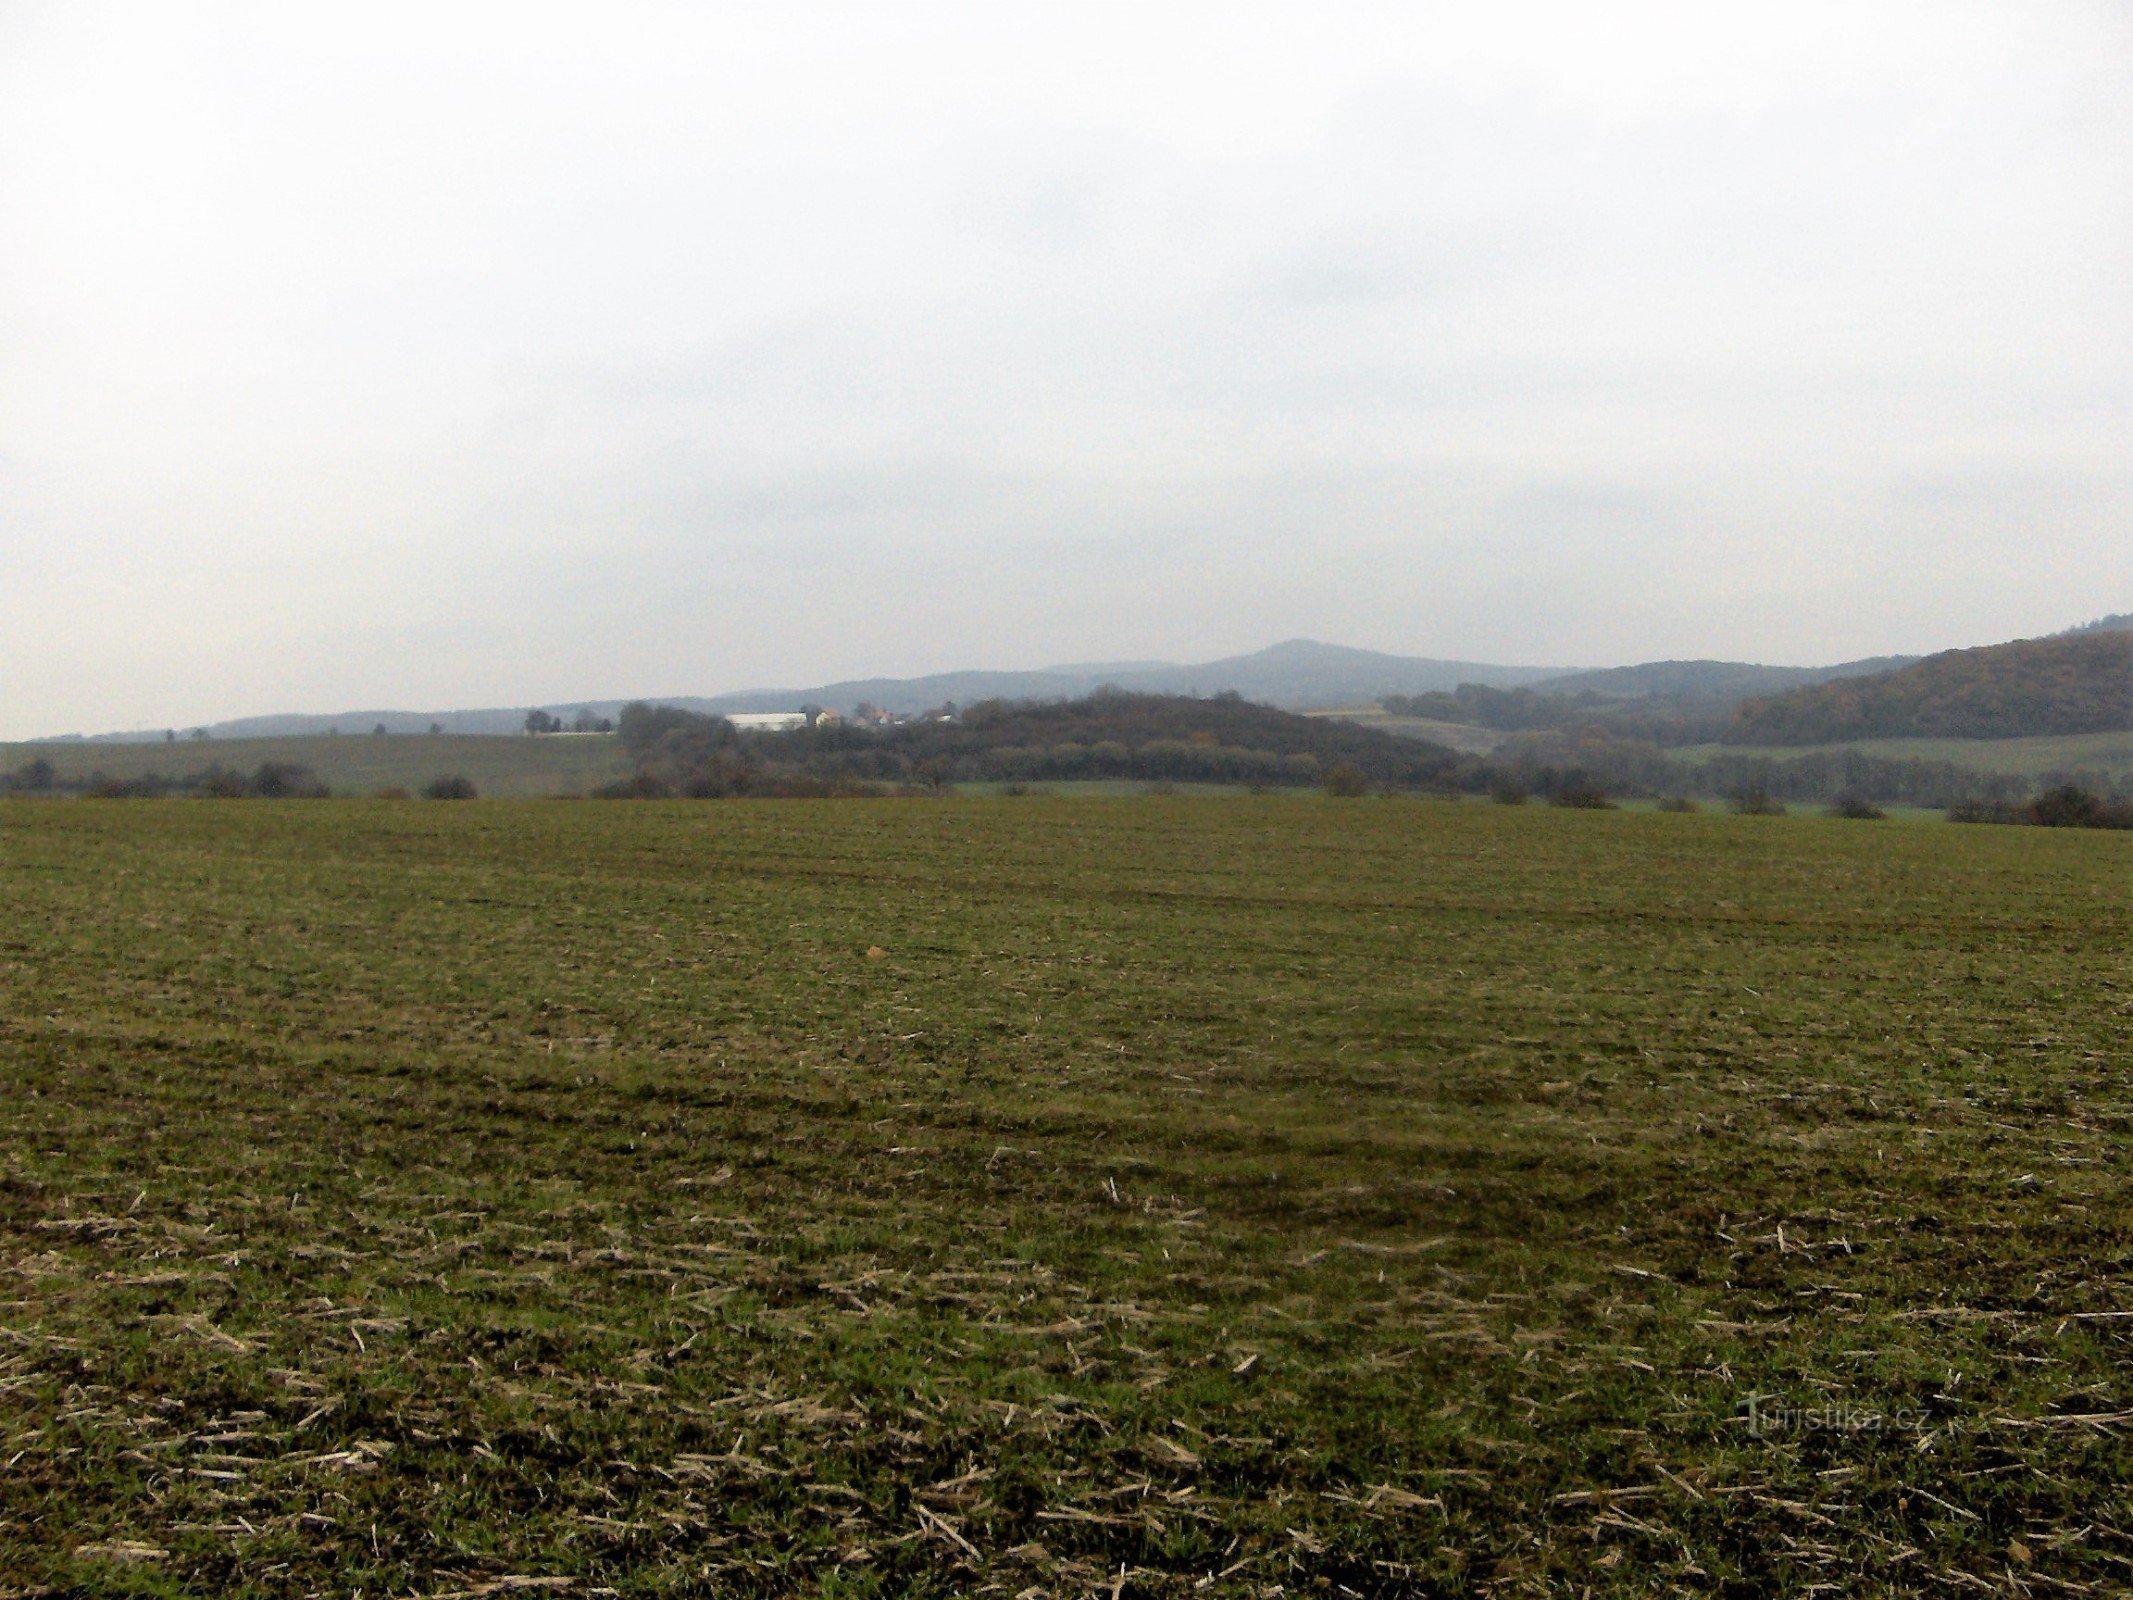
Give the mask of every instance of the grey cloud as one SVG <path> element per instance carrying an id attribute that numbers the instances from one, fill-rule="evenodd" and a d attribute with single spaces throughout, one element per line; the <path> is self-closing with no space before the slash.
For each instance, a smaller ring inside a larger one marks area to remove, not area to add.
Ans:
<path id="1" fill-rule="evenodd" d="M 1300 634 L 1437 657 L 1581 662 L 1730 653 L 1807 662 L 2003 637 L 2123 608 L 2133 391 L 2133 28 L 2120 7 L 2071 1 L 2016 7 L 1891 2 L 1861 5 L 1244 8 L 789 7 L 201 9 L 27 4 L 0 20 L 0 623 L 12 689 L 0 734 L 374 703 L 494 703 L 1070 659 L 1217 656 Z"/>

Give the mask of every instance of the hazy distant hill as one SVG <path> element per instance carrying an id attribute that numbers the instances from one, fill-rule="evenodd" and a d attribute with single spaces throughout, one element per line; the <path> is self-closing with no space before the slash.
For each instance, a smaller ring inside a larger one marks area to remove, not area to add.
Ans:
<path id="1" fill-rule="evenodd" d="M 742 691 L 703 699 L 674 699 L 663 702 L 713 712 L 787 709 L 807 702 L 845 711 L 863 700 L 890 711 L 917 712 L 951 701 L 963 706 L 984 700 L 1056 700 L 1076 698 L 1106 685 L 1147 693 L 1202 695 L 1235 692 L 1250 700 L 1291 710 L 1374 701 L 1387 693 L 1416 692 L 1472 680 L 1505 687 L 1547 677 L 1547 669 L 1399 656 L 1297 639 L 1246 655 L 1197 664 L 1128 663 L 1064 666 L 1028 672 L 958 672 L 907 679 L 849 680 L 802 689 Z"/>
<path id="2" fill-rule="evenodd" d="M 813 686 L 736 691 L 713 696 L 635 696 L 710 714 L 787 710 L 814 704 L 845 712 L 862 701 L 893 712 L 916 713 L 952 700 L 961 706 L 988 699 L 1064 701 L 1106 685 L 1153 693 L 1212 695 L 1228 691 L 1277 707 L 1300 709 L 1374 702 L 1386 695 L 1452 688 L 1464 681 L 1506 688 L 1536 681 L 1560 670 L 1400 656 L 1297 639 L 1255 653 L 1194 665 L 1139 662 L 1080 664 L 1029 671 L 962 671 L 920 677 L 849 680 Z M 328 715 L 288 714 L 237 719 L 208 726 L 214 738 L 370 733 L 380 723 L 391 733 L 425 733 L 434 722 L 446 733 L 512 734 L 521 730 L 528 706 L 437 712 L 355 710 Z M 579 711 L 612 718 L 623 700 L 545 701 L 541 708 L 571 720 Z M 101 737 L 124 742 L 162 738 L 160 730 Z"/>
<path id="3" fill-rule="evenodd" d="M 1606 698 L 1645 698 L 1731 700 L 1772 694 L 1842 678 L 1868 675 L 1907 666 L 1921 658 L 1914 656 L 1884 656 L 1819 667 L 1794 667 L 1711 660 L 1673 660 L 1578 672 L 1552 678 L 1536 686 L 1549 693 L 1569 696 L 1591 694 Z"/>
<path id="4" fill-rule="evenodd" d="M 1497 690 L 1536 689 L 1581 717 L 1606 704 L 1671 711 L 1679 729 L 1649 728 L 1638 735 L 1668 742 L 1714 737 L 1735 703 L 1911 667 L 1919 658 L 1890 656 L 1816 667 L 1786 667 L 1722 661 L 1663 661 L 1583 671 L 1404 656 L 1294 639 L 1250 654 L 1196 664 L 1149 662 L 1074 663 L 1031 671 L 961 671 L 910 678 L 874 678 L 795 687 L 742 690 L 711 696 L 633 696 L 710 714 L 790 710 L 814 704 L 845 712 L 863 701 L 892 712 L 914 713 L 951 701 L 961 706 L 992 699 L 1054 701 L 1076 698 L 1106 685 L 1147 693 L 1209 696 L 1227 692 L 1290 711 L 1378 705 L 1389 697 L 1428 695 L 1470 684 Z M 368 734 L 381 725 L 390 733 L 506 734 L 521 731 L 529 705 L 434 712 L 369 710 L 258 716 L 209 725 L 214 738 L 285 737 L 327 733 Z M 545 701 L 539 708 L 571 721 L 581 712 L 613 718 L 624 700 Z M 2059 638 L 2124 638 L 2133 627 L 2133 613 L 2091 621 Z M 161 740 L 163 729 L 97 736 L 98 743 Z"/>
<path id="5" fill-rule="evenodd" d="M 1469 681 L 1506 688 L 1537 682 L 1561 670 L 1399 656 L 1305 640 L 1291 640 L 1252 654 L 1191 666 L 1168 666 L 1116 675 L 1110 679 L 1120 687 L 1154 693 L 1206 695 L 1231 690 L 1258 702 L 1288 709 L 1312 709 L 1377 700 L 1387 694 L 1424 692 Z"/>
<path id="6" fill-rule="evenodd" d="M 1728 744 L 1803 745 L 1877 738 L 2010 738 L 2133 730 L 2133 630 L 2092 627 L 2067 634 L 1934 655 L 1898 670 L 1863 678 L 1849 678 L 1742 704 L 1723 736 Z"/>

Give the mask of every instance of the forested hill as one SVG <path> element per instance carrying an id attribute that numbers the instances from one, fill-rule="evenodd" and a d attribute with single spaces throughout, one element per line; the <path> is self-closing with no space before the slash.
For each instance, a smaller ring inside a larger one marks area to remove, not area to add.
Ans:
<path id="1" fill-rule="evenodd" d="M 1803 745 L 1888 737 L 2004 738 L 2133 730 L 2133 632 L 2096 630 L 1938 654 L 1896 671 L 1833 682 L 1743 703 L 1722 737 L 1734 744 Z"/>
<path id="2" fill-rule="evenodd" d="M 1817 667 L 1792 667 L 1717 660 L 1663 660 L 1611 668 L 1594 669 L 1550 678 L 1535 686 L 1536 692 L 1557 697 L 1595 696 L 1608 701 L 1644 700 L 1733 704 L 1749 696 L 1771 695 L 1840 678 L 1873 675 L 1914 663 L 1917 656 L 1883 656 Z"/>
<path id="3" fill-rule="evenodd" d="M 889 743 L 916 762 L 933 756 L 998 777 L 1138 777 L 1311 783 L 1338 765 L 1352 768 L 1373 781 L 1396 785 L 1442 782 L 1462 760 L 1446 748 L 1328 719 L 1307 717 L 1226 695 L 1205 700 L 1175 695 L 1105 692 L 1065 703 L 1001 703 L 974 705 L 959 723 L 913 724 L 894 731 Z"/>
<path id="4" fill-rule="evenodd" d="M 1471 786 L 1481 765 L 1444 748 L 1341 722 L 1290 713 L 1227 695 L 1206 699 L 1109 691 L 1068 702 L 986 702 L 970 707 L 956 720 L 917 722 L 882 730 L 837 722 L 775 734 L 737 734 L 727 722 L 676 708 L 633 704 L 622 711 L 619 734 L 641 769 L 631 792 L 727 793 L 782 792 L 796 780 L 826 783 L 1119 780 L 1315 785 L 1344 770 L 1360 782 L 1398 788 Z"/>

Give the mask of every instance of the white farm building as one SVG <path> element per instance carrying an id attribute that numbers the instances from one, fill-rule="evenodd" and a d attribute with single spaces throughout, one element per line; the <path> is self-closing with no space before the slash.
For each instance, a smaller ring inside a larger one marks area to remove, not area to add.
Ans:
<path id="1" fill-rule="evenodd" d="M 782 732 L 807 726 L 809 718 L 803 711 L 763 713 L 728 713 L 725 718 L 737 729 L 743 731 Z"/>

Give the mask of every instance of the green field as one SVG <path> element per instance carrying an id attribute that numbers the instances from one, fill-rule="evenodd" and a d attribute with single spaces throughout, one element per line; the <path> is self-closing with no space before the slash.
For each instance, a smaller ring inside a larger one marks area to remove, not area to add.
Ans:
<path id="1" fill-rule="evenodd" d="M 62 781 L 81 781 L 98 773 L 123 780 L 150 774 L 176 778 L 222 767 L 249 774 L 266 761 L 306 766 L 339 795 L 367 795 L 391 786 L 417 792 L 437 777 L 456 774 L 470 778 L 484 797 L 532 798 L 585 793 L 628 773 L 631 762 L 612 735 L 529 738 L 459 735 L 346 735 L 261 739 L 127 743 L 54 742 L 0 746 L 0 772 L 17 770 L 38 759 L 49 762 Z"/>
<path id="2" fill-rule="evenodd" d="M 2123 834 L 1426 803 L 1184 797 L 688 804 L 0 803 L 0 1593 L 85 1595 L 1192 1595 L 2116 1594 L 2133 1587 L 2133 1248 L 2125 1151 L 2133 1120 L 2133 859 Z"/>
<path id="3" fill-rule="evenodd" d="M 1513 736 L 1502 731 L 1473 725 L 1394 715 L 1374 706 L 1354 708 L 1311 712 L 1306 715 L 1332 718 L 1400 736 L 1438 744 L 1461 753 L 1484 755 L 1491 753 Z"/>
<path id="4" fill-rule="evenodd" d="M 1993 740 L 1892 738 L 1810 746 L 1746 746 L 1715 744 L 1675 747 L 1666 752 L 1672 759 L 1690 763 L 1733 757 L 1759 757 L 1781 762 L 1805 756 L 1853 751 L 1876 758 L 1946 763 L 1977 773 L 2037 778 L 2059 773 L 2093 774 L 2133 782 L 2133 731 Z M 1356 710 L 1318 713 L 1390 733 L 1427 740 L 1468 753 L 1488 755 L 1514 736 L 1490 729 L 1392 716 L 1371 707 Z"/>
<path id="5" fill-rule="evenodd" d="M 1705 745 L 1675 749 L 1668 753 L 1681 760 L 1696 760 L 1728 756 L 1758 756 L 1781 761 L 1808 755 L 1852 751 L 1884 759 L 1946 762 L 1975 772 L 2035 777 L 2061 772 L 2092 772 L 2133 779 L 2133 731 L 2008 739 L 1880 739 L 1812 747 Z"/>

